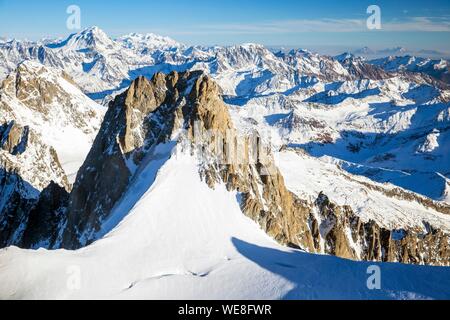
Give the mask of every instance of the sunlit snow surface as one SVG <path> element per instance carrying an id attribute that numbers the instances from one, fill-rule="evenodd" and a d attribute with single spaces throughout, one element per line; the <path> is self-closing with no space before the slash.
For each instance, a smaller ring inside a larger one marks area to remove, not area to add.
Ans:
<path id="1" fill-rule="evenodd" d="M 262 231 L 256 224 L 241 213 L 235 193 L 228 192 L 222 184 L 212 190 L 199 178 L 196 162 L 192 157 L 177 153 L 162 166 L 150 187 L 140 181 L 135 181 L 121 203 L 134 204 L 130 213 L 110 232 L 102 239 L 87 247 L 77 251 L 22 250 L 12 247 L 0 251 L 0 299 L 32 298 L 59 299 L 73 298 L 142 299 L 328 299 L 362 299 L 371 298 L 394 299 L 407 299 L 450 298 L 450 268 L 410 266 L 397 264 L 378 264 L 381 269 L 381 290 L 368 290 L 366 283 L 368 278 L 367 269 L 371 263 L 352 262 L 328 256 L 312 255 L 279 246 Z M 151 174 L 155 169 L 155 163 L 150 162 L 140 175 L 152 179 Z M 181 201 L 171 200 L 175 197 Z"/>

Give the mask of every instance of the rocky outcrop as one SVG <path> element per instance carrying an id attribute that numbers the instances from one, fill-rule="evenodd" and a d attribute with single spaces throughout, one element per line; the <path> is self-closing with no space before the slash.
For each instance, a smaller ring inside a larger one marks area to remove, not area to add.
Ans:
<path id="1" fill-rule="evenodd" d="M 36 190 L 20 177 L 20 175 L 13 171 L 8 171 L 4 169 L 0 169 L 0 246 L 3 247 L 16 244 L 20 241 L 20 238 L 27 220 L 29 211 L 30 211 L 36 201 Z"/>
<path id="2" fill-rule="evenodd" d="M 22 153 L 25 151 L 28 140 L 29 126 L 22 127 L 16 124 L 15 121 L 11 121 L 0 126 L 0 148 L 14 155 Z"/>

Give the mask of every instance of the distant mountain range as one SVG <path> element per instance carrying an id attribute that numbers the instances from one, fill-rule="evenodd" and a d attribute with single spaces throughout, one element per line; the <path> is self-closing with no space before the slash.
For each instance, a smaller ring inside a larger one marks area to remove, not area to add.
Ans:
<path id="1" fill-rule="evenodd" d="M 417 50 L 413 50 L 402 47 L 389 48 L 383 49 L 372 49 L 368 47 L 365 47 L 352 51 L 353 54 L 371 59 L 389 56 L 415 56 L 434 59 L 447 59 L 450 57 L 450 53 L 436 50 L 427 50 L 421 49 Z"/>

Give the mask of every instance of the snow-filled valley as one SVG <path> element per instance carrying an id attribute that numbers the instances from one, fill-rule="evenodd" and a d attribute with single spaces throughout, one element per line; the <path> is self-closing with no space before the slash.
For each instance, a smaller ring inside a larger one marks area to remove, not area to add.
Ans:
<path id="1" fill-rule="evenodd" d="M 0 274 L 0 299 L 445 299 L 450 298 L 450 88 L 447 81 L 448 61 L 411 57 L 390 57 L 370 60 L 348 53 L 333 57 L 304 50 L 273 51 L 255 43 L 223 47 L 186 46 L 164 36 L 132 34 L 112 39 L 96 26 L 62 39 L 33 42 L 14 40 L 0 42 Z M 206 162 L 188 153 L 174 136 L 175 132 L 190 136 L 190 120 L 201 118 L 206 130 L 234 130 L 242 137 L 254 132 L 267 148 L 280 175 L 270 180 L 254 173 L 258 166 L 245 169 L 223 166 L 204 172 Z M 368 267 L 375 265 L 381 269 L 381 290 L 368 289 Z M 272 207 L 293 209 L 294 215 L 266 211 Z M 69 250 L 63 244 L 71 239 L 86 246 Z M 219 183 L 210 184 L 208 175 L 217 174 Z M 304 227 L 295 236 L 289 225 Z"/>

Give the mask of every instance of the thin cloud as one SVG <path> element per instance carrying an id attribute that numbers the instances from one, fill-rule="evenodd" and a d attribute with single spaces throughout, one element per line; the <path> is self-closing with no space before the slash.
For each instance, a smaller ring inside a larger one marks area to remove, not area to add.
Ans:
<path id="1" fill-rule="evenodd" d="M 414 17 L 405 21 L 399 22 L 394 21 L 382 24 L 382 29 L 389 31 L 411 31 L 434 32 L 450 32 L 450 20 L 448 17 L 442 18 L 420 17 Z"/>
<path id="2" fill-rule="evenodd" d="M 171 34 L 186 35 L 214 35 L 261 34 L 279 34 L 294 33 L 317 32 L 361 32 L 368 31 L 365 19 L 300 19 L 296 20 L 287 20 L 256 23 L 238 23 L 218 24 L 200 25 L 195 27 L 187 28 L 183 31 L 175 30 Z M 450 17 L 413 17 L 406 19 L 398 20 L 382 21 L 382 29 L 379 31 L 392 32 L 450 32 Z"/>

